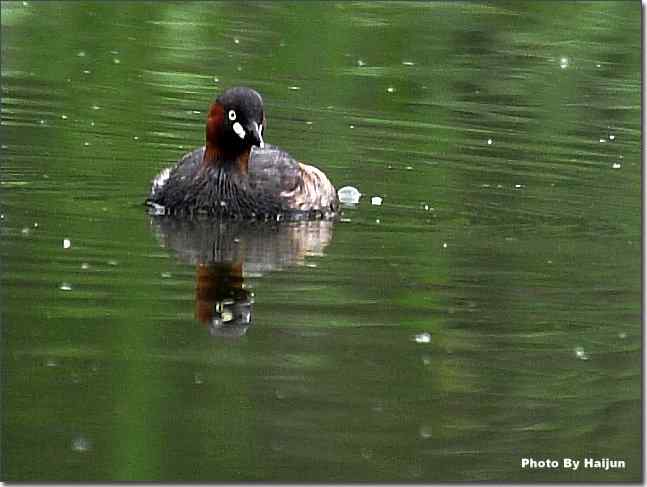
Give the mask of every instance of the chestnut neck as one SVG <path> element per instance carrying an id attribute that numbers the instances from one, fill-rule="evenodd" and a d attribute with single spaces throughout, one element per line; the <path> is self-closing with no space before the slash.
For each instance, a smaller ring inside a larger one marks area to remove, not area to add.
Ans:
<path id="1" fill-rule="evenodd" d="M 221 166 L 227 163 L 233 163 L 235 167 L 240 168 L 241 172 L 247 173 L 247 169 L 250 152 L 250 148 L 245 149 L 242 153 L 235 151 L 228 151 L 223 148 L 222 141 L 226 135 L 224 134 L 225 114 L 224 108 L 219 102 L 214 102 L 210 108 L 207 120 L 205 134 L 205 150 L 203 158 L 203 166 L 206 167 L 210 166 L 215 167 Z"/>

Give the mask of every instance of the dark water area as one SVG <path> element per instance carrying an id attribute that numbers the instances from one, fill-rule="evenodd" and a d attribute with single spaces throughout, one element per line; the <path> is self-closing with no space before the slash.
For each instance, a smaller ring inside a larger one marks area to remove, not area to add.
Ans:
<path id="1" fill-rule="evenodd" d="M 5 2 L 1 5 L 2 105 L 0 212 L 2 384 L 1 476 L 3 480 L 328 481 L 641 481 L 641 7 L 639 2 L 262 2 Z M 207 105 L 226 87 L 249 85 L 263 94 L 267 116 L 265 140 L 324 170 L 336 187 L 355 185 L 363 195 L 358 206 L 345 209 L 337 222 L 253 223 L 163 218 L 148 215 L 142 204 L 154 175 L 202 143 Z M 606 458 L 625 461 L 623 469 L 523 469 L 520 461 L 527 459 Z"/>

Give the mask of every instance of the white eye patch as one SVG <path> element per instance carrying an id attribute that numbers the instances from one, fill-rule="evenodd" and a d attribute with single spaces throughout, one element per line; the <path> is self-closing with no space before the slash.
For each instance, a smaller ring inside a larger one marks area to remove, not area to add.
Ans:
<path id="1" fill-rule="evenodd" d="M 229 110 L 228 115 L 229 120 L 232 121 L 236 120 L 236 112 L 233 110 Z"/>
<path id="2" fill-rule="evenodd" d="M 234 131 L 241 139 L 244 139 L 246 134 L 245 130 L 239 122 L 235 122 L 232 127 Z"/>

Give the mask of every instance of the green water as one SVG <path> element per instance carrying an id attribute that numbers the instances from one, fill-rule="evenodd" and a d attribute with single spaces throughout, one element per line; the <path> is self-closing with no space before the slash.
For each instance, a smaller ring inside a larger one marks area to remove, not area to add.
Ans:
<path id="1" fill-rule="evenodd" d="M 640 2 L 333 3 L 2 2 L 2 135 L 0 185 L 2 324 L 2 480 L 266 480 L 270 481 L 641 480 L 641 247 Z M 264 95 L 267 115 L 266 140 L 323 169 L 337 187 L 354 185 L 364 194 L 357 208 L 348 208 L 335 224 L 253 226 L 153 219 L 141 207 L 153 175 L 201 143 L 207 105 L 225 86 L 250 85 Z M 608 458 L 626 461 L 625 470 L 521 469 L 521 458 Z M 239 325 L 214 325 L 217 310 L 224 321 L 239 321 Z M 381 206 L 371 204 L 372 195 L 384 198 Z"/>

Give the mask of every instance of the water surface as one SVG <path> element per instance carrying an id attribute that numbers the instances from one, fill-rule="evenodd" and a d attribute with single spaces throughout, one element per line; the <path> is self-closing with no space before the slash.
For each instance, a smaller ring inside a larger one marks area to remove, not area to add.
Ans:
<path id="1" fill-rule="evenodd" d="M 0 215 L 2 272 L 2 478 L 9 480 L 272 480 L 276 481 L 635 480 L 641 479 L 641 315 L 640 2 L 344 3 L 259 3 L 41 2 L 2 2 L 2 155 Z M 149 217 L 141 204 L 154 174 L 202 142 L 204 117 L 210 101 L 227 86 L 250 85 L 264 94 L 268 119 L 266 140 L 325 170 L 336 186 L 354 185 L 364 194 L 357 208 L 347 208 L 337 223 L 236 225 L 210 221 L 187 222 Z M 625 470 L 521 470 L 521 458 L 589 457 L 625 460 Z"/>

